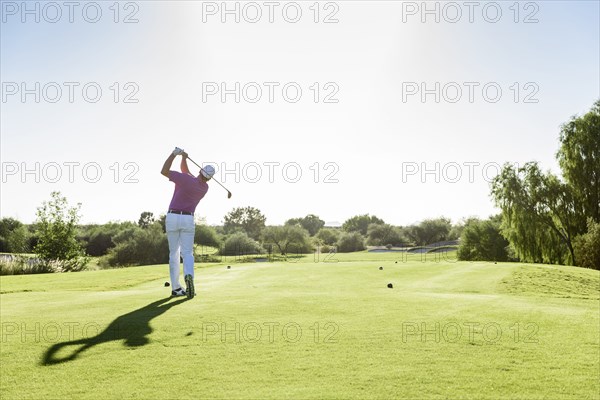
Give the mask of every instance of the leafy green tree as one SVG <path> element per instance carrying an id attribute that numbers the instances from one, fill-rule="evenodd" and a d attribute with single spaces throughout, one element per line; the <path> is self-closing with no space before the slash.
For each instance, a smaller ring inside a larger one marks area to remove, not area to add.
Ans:
<path id="1" fill-rule="evenodd" d="M 574 244 L 576 258 L 579 266 L 593 269 L 600 270 L 600 222 L 595 222 L 592 218 L 588 218 L 588 229 L 586 233 L 577 237 Z"/>
<path id="2" fill-rule="evenodd" d="M 12 231 L 9 237 L 8 242 L 9 248 L 12 253 L 27 253 L 30 251 L 29 242 L 29 233 L 27 228 L 23 224 Z"/>
<path id="3" fill-rule="evenodd" d="M 316 236 L 324 245 L 332 246 L 336 244 L 339 238 L 340 234 L 340 229 L 332 228 L 321 228 L 318 232 Z"/>
<path id="4" fill-rule="evenodd" d="M 270 226 L 265 228 L 262 233 L 262 239 L 264 244 L 274 244 L 278 249 L 281 255 L 286 255 L 290 251 L 297 253 L 305 253 L 310 252 L 311 246 L 308 232 L 303 228 L 297 225 L 286 225 L 282 226 Z"/>
<path id="5" fill-rule="evenodd" d="M 17 220 L 9 217 L 0 220 L 0 252 L 11 253 L 25 253 L 30 250 L 29 243 L 29 233 L 27 227 Z"/>
<path id="6" fill-rule="evenodd" d="M 155 220 L 154 216 L 152 212 L 144 211 L 146 212 L 142 212 L 138 221 L 138 225 L 142 228 L 148 228 Z"/>
<path id="7" fill-rule="evenodd" d="M 317 216 L 313 214 L 310 214 L 302 218 L 293 218 L 286 221 L 285 225 L 298 225 L 307 230 L 310 236 L 314 236 L 325 224 L 325 221 L 322 220 Z"/>
<path id="8" fill-rule="evenodd" d="M 535 162 L 528 163 L 519 169 L 506 165 L 492 183 L 491 193 L 497 206 L 502 209 L 502 234 L 507 238 L 518 257 L 524 261 L 534 262 L 579 264 L 573 242 L 586 231 L 586 220 L 590 218 L 596 222 L 600 222 L 600 101 L 597 101 L 589 112 L 581 117 L 574 117 L 561 127 L 560 140 L 561 146 L 556 155 L 565 181 L 550 173 L 542 173 Z"/>
<path id="9" fill-rule="evenodd" d="M 368 213 L 363 215 L 358 215 L 350 218 L 343 223 L 342 229 L 347 232 L 352 232 L 357 231 L 363 236 L 367 235 L 368 228 L 370 224 L 384 224 L 384 221 L 375 216 L 370 216 Z"/>
<path id="10" fill-rule="evenodd" d="M 463 219 L 457 223 L 452 225 L 452 226 L 449 233 L 448 232 L 447 240 L 457 240 L 461 239 L 462 233 L 465 228 L 471 221 L 478 220 L 478 218 L 470 217 L 472 218 L 467 218 Z"/>
<path id="11" fill-rule="evenodd" d="M 89 225 L 82 228 L 84 232 L 81 239 L 86 243 L 85 247 L 86 253 L 92 256 L 101 256 L 106 255 L 111 248 L 115 247 L 115 244 L 113 240 L 121 231 L 134 228 L 137 226 L 132 222 L 110 222 L 103 225 Z"/>
<path id="12" fill-rule="evenodd" d="M 194 243 L 200 245 L 213 247 L 218 248 L 220 247 L 222 243 L 221 239 L 216 231 L 213 227 L 207 225 L 201 224 L 197 224 L 195 228 L 195 234 Z"/>
<path id="13" fill-rule="evenodd" d="M 234 209 L 224 217 L 224 230 L 226 234 L 242 231 L 246 233 L 250 237 L 255 240 L 259 239 L 261 233 L 265 226 L 266 218 L 259 209 L 252 207 L 240 207 Z"/>
<path id="14" fill-rule="evenodd" d="M 460 244 L 458 251 L 458 257 L 460 260 L 473 261 L 508 261 L 508 255 L 507 248 L 509 244 L 507 240 L 503 237 L 500 231 L 501 216 L 494 216 L 487 220 L 469 219 L 462 232 Z"/>
<path id="15" fill-rule="evenodd" d="M 38 258 L 45 263 L 56 263 L 59 270 L 66 271 L 78 271 L 83 269 L 87 263 L 88 259 L 82 246 L 77 239 L 77 224 L 80 218 L 79 211 L 82 204 L 79 204 L 75 207 L 69 207 L 67 199 L 58 192 L 51 192 L 51 200 L 42 204 L 37 210 L 37 216 L 36 225 L 39 236 L 38 242 L 34 250 Z"/>
<path id="16" fill-rule="evenodd" d="M 447 240 L 450 231 L 452 227 L 451 222 L 448 218 L 441 217 L 436 219 L 427 219 L 418 224 L 407 227 L 404 231 L 409 240 L 410 240 L 418 246 L 423 246 L 434 243 Z"/>
<path id="17" fill-rule="evenodd" d="M 350 252 L 361 251 L 365 249 L 364 241 L 364 237 L 357 230 L 352 232 L 344 232 L 341 234 L 337 244 L 337 251 L 342 252 Z"/>
<path id="18" fill-rule="evenodd" d="M 162 228 L 164 233 L 166 233 L 166 214 L 161 214 L 158 219 L 158 221 L 160 224 Z"/>
<path id="19" fill-rule="evenodd" d="M 11 232 L 22 224 L 21 222 L 15 219 L 11 218 L 2 218 L 0 221 L 0 252 L 9 253 L 11 252 L 10 248 L 8 243 Z"/>
<path id="20" fill-rule="evenodd" d="M 225 241 L 220 251 L 220 254 L 226 256 L 243 256 L 253 254 L 260 254 L 263 250 L 259 243 L 251 238 L 244 232 L 236 232 L 229 236 Z"/>
<path id="21" fill-rule="evenodd" d="M 401 231 L 397 228 L 391 225 L 387 224 L 370 224 L 368 228 L 367 235 L 367 243 L 372 246 L 382 246 L 391 245 L 395 246 L 402 245 L 406 241 L 403 237 Z"/>
<path id="22" fill-rule="evenodd" d="M 570 121 L 562 126 L 559 138 L 561 145 L 556 155 L 564 178 L 571 188 L 573 192 L 578 223 L 581 231 L 585 231 L 587 218 L 591 218 L 596 222 L 600 222 L 600 99 L 592 107 L 590 111 L 581 117 L 572 117 Z"/>
<path id="23" fill-rule="evenodd" d="M 115 246 L 108 251 L 105 261 L 109 266 L 126 266 L 149 265 L 167 263 L 169 251 L 167 236 L 163 232 L 160 223 L 157 221 L 145 228 L 134 225 L 119 232 L 113 239 Z"/>
<path id="24" fill-rule="evenodd" d="M 530 162 L 519 168 L 506 164 L 499 175 L 495 177 L 492 183 L 492 193 L 496 206 L 502 210 L 502 222 L 501 229 L 502 233 L 512 245 L 520 259 L 527 262 L 548 263 L 575 263 L 575 258 L 572 243 L 579 230 L 577 222 L 578 218 L 575 211 L 573 194 L 570 187 L 562 182 L 554 175 L 550 173 L 543 173 L 536 162 Z"/>

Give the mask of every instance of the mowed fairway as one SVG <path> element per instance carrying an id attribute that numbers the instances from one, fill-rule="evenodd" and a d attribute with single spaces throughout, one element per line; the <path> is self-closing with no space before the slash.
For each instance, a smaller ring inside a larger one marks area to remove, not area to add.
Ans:
<path id="1" fill-rule="evenodd" d="M 79 273 L 0 277 L 2 334 L 0 358 L 1 399 L 80 398 L 153 398 L 172 399 L 195 398 L 420 398 L 527 399 L 542 398 L 599 399 L 600 387 L 600 280 L 598 271 L 567 267 L 515 264 L 406 260 L 395 261 L 397 256 L 364 254 L 338 256 L 338 262 L 314 262 L 312 257 L 296 262 L 237 264 L 220 264 L 196 270 L 198 296 L 190 301 L 168 298 L 170 288 L 162 287 L 169 274 L 166 265 Z"/>

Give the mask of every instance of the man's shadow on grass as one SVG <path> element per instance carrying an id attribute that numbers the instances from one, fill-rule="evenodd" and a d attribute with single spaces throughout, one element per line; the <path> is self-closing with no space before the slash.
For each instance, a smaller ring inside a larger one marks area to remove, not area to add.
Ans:
<path id="1" fill-rule="evenodd" d="M 125 345 L 131 347 L 136 347 L 145 345 L 149 343 L 148 335 L 154 330 L 150 327 L 150 321 L 168 310 L 172 307 L 181 303 L 187 300 L 186 298 L 167 303 L 172 297 L 158 300 L 143 307 L 118 317 L 103 331 L 92 337 L 56 343 L 47 350 L 41 362 L 42 365 L 52 365 L 74 360 L 82 353 L 90 348 L 99 344 L 120 340 L 124 340 Z M 80 346 L 67 356 L 59 357 L 56 355 L 63 347 Z"/>

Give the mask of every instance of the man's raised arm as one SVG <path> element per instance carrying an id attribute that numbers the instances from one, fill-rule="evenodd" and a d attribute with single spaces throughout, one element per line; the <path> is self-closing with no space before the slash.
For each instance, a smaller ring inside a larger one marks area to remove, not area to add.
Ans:
<path id="1" fill-rule="evenodd" d="M 181 168 L 181 172 L 185 174 L 191 174 L 188 167 L 187 163 L 187 159 L 188 155 L 186 152 L 182 152 L 181 155 L 182 156 L 180 168 Z"/>
<path id="2" fill-rule="evenodd" d="M 170 154 L 166 161 L 165 162 L 160 173 L 166 177 L 169 177 L 169 172 L 172 164 L 176 156 L 174 154 Z"/>
<path id="3" fill-rule="evenodd" d="M 168 157 L 163 166 L 161 172 L 161 174 L 165 176 L 165 177 L 169 177 L 169 172 L 173 161 L 176 156 L 185 153 L 182 149 L 176 147 L 173 151 L 171 155 Z"/>

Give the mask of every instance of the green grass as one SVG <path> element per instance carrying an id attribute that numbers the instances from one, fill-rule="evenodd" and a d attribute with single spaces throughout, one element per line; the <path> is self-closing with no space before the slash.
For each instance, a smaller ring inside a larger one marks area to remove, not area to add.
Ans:
<path id="1" fill-rule="evenodd" d="M 360 253 L 336 255 L 337 262 L 315 262 L 313 255 L 294 262 L 233 264 L 229 262 L 196 269 L 197 297 L 190 301 L 168 298 L 168 269 L 166 265 L 74 273 L 0 277 L 0 311 L 2 330 L 0 357 L 0 390 L 2 399 L 79 398 L 179 398 L 274 398 L 345 398 L 600 399 L 600 272 L 569 267 L 514 264 L 472 263 L 413 255 L 404 260 L 397 253 Z M 53 355 L 46 366 L 42 362 L 49 351 Z"/>

